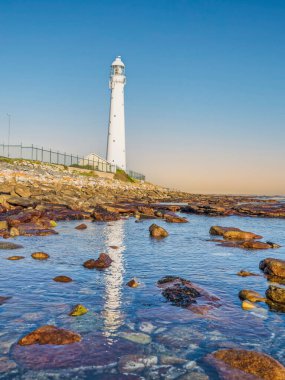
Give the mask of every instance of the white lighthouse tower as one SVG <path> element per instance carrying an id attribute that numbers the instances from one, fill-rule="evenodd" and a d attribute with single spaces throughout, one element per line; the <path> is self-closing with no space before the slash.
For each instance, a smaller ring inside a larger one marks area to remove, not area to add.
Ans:
<path id="1" fill-rule="evenodd" d="M 124 102 L 124 87 L 126 83 L 125 70 L 125 66 L 119 55 L 111 65 L 111 69 L 109 87 L 111 90 L 110 113 L 109 120 L 108 139 L 107 146 L 107 161 L 118 166 L 118 167 L 126 171 L 126 162 L 125 139 L 125 125 Z"/>

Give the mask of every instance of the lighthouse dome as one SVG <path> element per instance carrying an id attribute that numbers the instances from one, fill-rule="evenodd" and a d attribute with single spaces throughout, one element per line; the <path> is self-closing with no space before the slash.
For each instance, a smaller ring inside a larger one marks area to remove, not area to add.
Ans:
<path id="1" fill-rule="evenodd" d="M 112 66 L 120 66 L 125 67 L 125 66 L 121 59 L 121 56 L 117 56 L 115 60 L 113 61 Z"/>

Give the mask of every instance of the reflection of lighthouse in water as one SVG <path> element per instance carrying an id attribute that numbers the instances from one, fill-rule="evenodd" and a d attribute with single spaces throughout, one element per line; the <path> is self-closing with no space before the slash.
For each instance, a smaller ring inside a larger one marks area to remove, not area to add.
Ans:
<path id="1" fill-rule="evenodd" d="M 122 292 L 124 268 L 123 261 L 123 252 L 125 248 L 123 244 L 124 236 L 124 220 L 120 220 L 111 225 L 107 224 L 104 229 L 104 234 L 106 238 L 105 242 L 106 244 L 107 252 L 113 260 L 112 264 L 104 274 L 105 286 L 104 322 L 105 329 L 105 333 L 108 337 L 117 330 L 123 323 L 123 314 L 121 310 L 122 298 Z M 114 246 L 118 247 L 116 250 L 109 247 Z"/>

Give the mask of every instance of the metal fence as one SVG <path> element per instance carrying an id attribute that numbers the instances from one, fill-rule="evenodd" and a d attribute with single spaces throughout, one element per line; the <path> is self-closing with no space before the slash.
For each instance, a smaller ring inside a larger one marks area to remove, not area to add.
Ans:
<path id="1" fill-rule="evenodd" d="M 38 161 L 45 163 L 55 164 L 81 168 L 84 169 L 93 170 L 112 173 L 116 173 L 116 165 L 111 164 L 96 154 L 92 154 L 88 156 L 84 157 L 77 155 L 70 154 L 58 152 L 51 149 L 40 148 L 33 145 L 29 146 L 19 145 L 14 145 L 0 144 L 0 156 L 11 158 Z M 132 177 L 132 178 L 144 181 L 146 177 L 142 174 L 130 170 L 126 173 Z"/>
<path id="2" fill-rule="evenodd" d="M 92 159 L 83 157 L 76 155 L 58 152 L 51 149 L 40 148 L 34 146 L 12 145 L 0 144 L 0 155 L 6 157 L 38 161 L 45 163 L 55 164 L 68 166 L 81 168 L 86 169 L 112 173 L 116 172 L 116 166 L 109 163 L 100 157 L 93 154 Z"/>

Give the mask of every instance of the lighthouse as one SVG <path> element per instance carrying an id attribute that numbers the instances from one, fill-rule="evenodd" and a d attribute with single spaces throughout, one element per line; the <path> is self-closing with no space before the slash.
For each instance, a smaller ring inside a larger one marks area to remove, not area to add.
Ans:
<path id="1" fill-rule="evenodd" d="M 118 55 L 111 65 L 111 70 L 109 84 L 111 92 L 109 122 L 108 134 L 107 149 L 107 161 L 126 171 L 126 162 L 125 139 L 125 125 L 124 102 L 124 87 L 126 83 L 125 66 L 120 57 Z"/>

